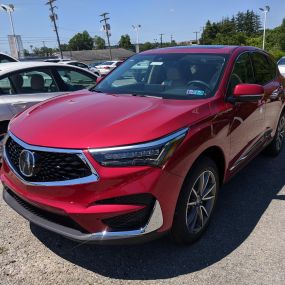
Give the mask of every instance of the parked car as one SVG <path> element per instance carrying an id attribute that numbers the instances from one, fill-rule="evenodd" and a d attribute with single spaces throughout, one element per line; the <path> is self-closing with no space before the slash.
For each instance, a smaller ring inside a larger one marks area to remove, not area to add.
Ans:
<path id="1" fill-rule="evenodd" d="M 120 65 L 123 61 L 106 61 L 102 63 L 99 65 L 94 66 L 97 68 L 102 76 L 106 75 L 111 71 Z"/>
<path id="2" fill-rule="evenodd" d="M 95 67 L 91 68 L 87 65 L 81 62 L 75 61 L 62 61 L 58 63 L 63 64 L 65 64 L 79 67 L 87 70 L 92 72 L 98 77 L 100 77 L 100 71 Z"/>
<path id="3" fill-rule="evenodd" d="M 2 140 L 7 130 L 8 123 L 12 117 L 33 105 L 42 101 L 53 97 L 59 95 L 82 89 L 88 88 L 96 83 L 97 76 L 91 72 L 83 70 L 79 68 L 68 65 L 64 66 L 60 64 L 40 62 L 16 62 L 12 63 L 2 63 L 0 69 L 0 159 L 2 155 Z"/>
<path id="4" fill-rule="evenodd" d="M 279 154 L 283 145 L 285 120 L 284 103 L 284 80 L 271 56 L 262 50 L 252 47 L 201 46 L 197 47 L 180 47 L 150 50 L 134 56 L 115 70 L 91 90 L 67 96 L 62 96 L 30 108 L 12 120 L 4 150 L 4 161 L 1 172 L 1 179 L 4 186 L 4 200 L 21 215 L 39 226 L 81 242 L 126 242 L 150 239 L 169 232 L 178 243 L 192 243 L 202 235 L 210 222 L 217 200 L 219 188 L 263 150 L 274 156 Z"/>
<path id="5" fill-rule="evenodd" d="M 281 57 L 283 58 L 279 59 L 278 64 L 277 62 L 279 70 L 281 74 L 285 77 L 285 57 Z"/>
<path id="6" fill-rule="evenodd" d="M 19 61 L 15 58 L 3 53 L 0 53 L 0 64 L 4 63 L 13 62 L 17 62 Z"/>

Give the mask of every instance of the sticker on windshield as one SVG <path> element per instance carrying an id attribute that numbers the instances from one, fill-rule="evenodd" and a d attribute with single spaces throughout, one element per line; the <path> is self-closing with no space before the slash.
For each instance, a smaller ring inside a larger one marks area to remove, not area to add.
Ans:
<path id="1" fill-rule="evenodd" d="M 153 62 L 149 65 L 154 65 L 158 66 L 163 65 L 163 62 Z"/>
<path id="2" fill-rule="evenodd" d="M 198 90 L 188 89 L 186 92 L 187 95 L 190 95 L 203 96 L 205 95 L 205 91 L 203 90 Z"/>

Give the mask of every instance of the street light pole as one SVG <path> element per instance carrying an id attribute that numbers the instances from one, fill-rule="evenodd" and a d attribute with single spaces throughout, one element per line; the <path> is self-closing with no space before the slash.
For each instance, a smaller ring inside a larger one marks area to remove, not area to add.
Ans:
<path id="1" fill-rule="evenodd" d="M 14 24 L 12 14 L 13 11 L 14 13 L 14 5 L 12 4 L 7 4 L 9 5 L 3 4 L 1 4 L 1 10 L 3 10 L 7 12 L 9 16 L 10 24 L 13 38 L 15 47 L 16 49 L 18 59 L 19 57 L 19 49 L 17 40 L 15 32 Z"/>
<path id="2" fill-rule="evenodd" d="M 139 53 L 140 52 L 139 41 L 139 30 L 141 27 L 141 25 L 136 25 L 138 26 L 132 25 L 133 28 L 136 33 L 136 53 Z"/>
<path id="3" fill-rule="evenodd" d="M 267 14 L 270 10 L 270 7 L 269 6 L 265 6 L 265 8 L 259 8 L 262 12 L 264 15 L 264 20 L 263 35 L 263 51 L 265 48 L 265 40 L 266 30 L 266 26 Z"/>

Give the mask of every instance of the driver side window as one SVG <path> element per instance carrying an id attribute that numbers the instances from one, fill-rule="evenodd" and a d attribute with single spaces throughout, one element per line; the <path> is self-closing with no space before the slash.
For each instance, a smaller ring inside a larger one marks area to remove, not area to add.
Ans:
<path id="1" fill-rule="evenodd" d="M 234 89 L 237 84 L 243 83 L 247 83 L 249 84 L 254 83 L 254 78 L 252 66 L 249 54 L 247 53 L 243 53 L 243 54 L 239 56 L 236 60 L 233 70 L 230 77 L 227 94 L 229 96 L 233 94 Z"/>

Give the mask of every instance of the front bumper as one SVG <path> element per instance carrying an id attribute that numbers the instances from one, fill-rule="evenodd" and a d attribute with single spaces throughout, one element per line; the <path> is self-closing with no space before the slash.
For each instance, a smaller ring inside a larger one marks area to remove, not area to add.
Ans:
<path id="1" fill-rule="evenodd" d="M 47 219 L 43 216 L 32 210 L 34 207 L 23 200 L 15 194 L 12 194 L 12 191 L 5 186 L 4 185 L 3 196 L 6 203 L 19 214 L 25 218 L 33 223 L 42 227 L 46 229 L 78 242 L 90 242 L 90 243 L 114 241 L 118 242 L 125 241 L 132 239 L 138 239 L 155 232 L 162 226 L 163 222 L 162 210 L 158 201 L 155 202 L 151 215 L 148 222 L 144 227 L 136 230 L 126 231 L 119 231 L 111 232 L 105 231 L 93 233 L 84 233 L 79 230 L 56 223 Z"/>
<path id="2" fill-rule="evenodd" d="M 132 167 L 112 168 L 101 166 L 85 151 L 80 154 L 86 159 L 86 165 L 92 169 L 93 181 L 77 180 L 71 180 L 48 183 L 44 182 L 36 183 L 23 180 L 16 169 L 12 167 L 7 156 L 5 154 L 1 174 L 1 179 L 4 186 L 4 199 L 12 208 L 27 219 L 40 226 L 74 240 L 91 242 L 112 241 L 118 241 L 144 238 L 152 233 L 161 234 L 168 231 L 171 227 L 177 199 L 183 182 L 182 178 L 163 169 L 150 167 Z M 32 151 L 38 151 L 62 153 L 67 150 L 45 148 L 28 145 L 20 141 L 21 146 Z M 68 223 L 60 223 L 63 217 L 68 219 Z M 143 200 L 137 198 L 143 196 L 152 198 Z M 130 221 L 135 223 L 125 223 L 125 218 Z M 68 152 L 78 154 L 74 149 Z M 70 227 L 70 222 L 76 225 Z M 50 219 L 51 215 L 56 218 Z"/>

